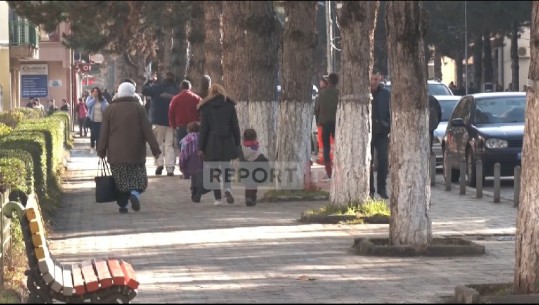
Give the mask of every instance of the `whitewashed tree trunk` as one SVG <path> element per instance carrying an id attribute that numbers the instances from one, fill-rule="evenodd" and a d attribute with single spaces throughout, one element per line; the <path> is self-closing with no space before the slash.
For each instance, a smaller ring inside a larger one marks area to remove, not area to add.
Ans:
<path id="1" fill-rule="evenodd" d="M 430 244 L 432 238 L 430 212 L 429 138 L 428 133 L 428 104 L 424 49 L 424 38 L 426 27 L 426 16 L 418 1 L 388 1 L 386 7 L 387 48 L 392 72 L 391 113 L 390 156 L 389 154 L 391 185 L 390 208 L 391 212 L 390 221 L 390 243 L 394 245 L 410 245 L 420 251 Z"/>
<path id="2" fill-rule="evenodd" d="M 539 287 L 539 178 L 539 156 L 537 152 L 539 148 L 539 26 L 539 2 L 533 1 L 530 42 L 531 50 L 531 60 L 528 78 L 532 81 L 531 86 L 527 91 L 527 100 L 522 159 L 520 202 L 517 215 L 516 234 L 516 252 L 514 285 L 515 293 L 539 293 Z"/>
<path id="3" fill-rule="evenodd" d="M 223 37 L 222 42 L 223 62 L 223 81 L 225 89 L 230 96 L 236 101 L 236 108 L 240 129 L 242 133 L 249 124 L 248 95 L 248 87 L 249 81 L 248 76 L 247 55 L 245 51 L 246 46 L 245 23 L 247 8 L 246 2 L 240 1 L 223 1 L 222 28 Z"/>
<path id="4" fill-rule="evenodd" d="M 220 84 L 223 84 L 222 58 L 221 33 L 221 25 L 222 1 L 204 1 L 205 42 L 204 44 L 205 58 L 205 73 L 209 75 L 213 82 Z"/>
<path id="5" fill-rule="evenodd" d="M 310 78 L 313 68 L 314 51 L 317 41 L 315 26 L 317 2 L 309 1 L 289 1 L 284 3 L 286 16 L 283 40 L 282 90 L 277 138 L 277 160 L 279 164 L 285 163 L 296 164 L 296 170 L 292 183 L 288 180 L 277 184 L 278 189 L 293 187 L 299 189 L 304 189 L 304 176 L 310 161 L 310 136 L 313 109 L 312 96 L 312 86 Z"/>
<path id="6" fill-rule="evenodd" d="M 370 148 L 371 138 L 371 118 L 370 77 L 373 65 L 374 31 L 379 1 L 338 1 L 337 9 L 342 40 L 340 95 L 337 109 L 335 147 L 331 185 L 330 199 L 333 204 L 346 205 L 352 202 L 363 202 L 369 197 L 369 180 L 371 156 Z"/>
<path id="7" fill-rule="evenodd" d="M 249 18 L 246 24 L 247 29 L 247 33 L 246 37 L 247 41 L 245 52 L 248 56 L 249 80 L 248 98 L 249 100 L 249 127 L 254 128 L 257 132 L 259 141 L 266 150 L 266 155 L 270 160 L 274 160 L 275 152 L 275 139 L 276 131 L 274 128 L 274 122 L 275 118 L 274 113 L 277 79 L 277 58 L 278 46 L 277 42 L 275 20 L 273 14 L 273 6 L 272 1 L 246 1 L 249 11 Z"/>

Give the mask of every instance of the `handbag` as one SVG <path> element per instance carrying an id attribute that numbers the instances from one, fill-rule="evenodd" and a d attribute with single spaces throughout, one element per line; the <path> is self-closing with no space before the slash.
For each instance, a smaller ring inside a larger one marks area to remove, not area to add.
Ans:
<path id="1" fill-rule="evenodd" d="M 107 161 L 103 158 L 100 158 L 98 165 L 98 172 L 95 178 L 96 187 L 95 192 L 96 202 L 100 203 L 117 201 L 118 197 L 118 193 L 117 188 Z"/>

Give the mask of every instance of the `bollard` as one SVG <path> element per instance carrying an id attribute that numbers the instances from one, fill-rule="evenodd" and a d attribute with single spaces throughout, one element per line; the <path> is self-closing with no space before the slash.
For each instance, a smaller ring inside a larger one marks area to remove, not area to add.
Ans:
<path id="1" fill-rule="evenodd" d="M 462 160 L 461 159 L 460 166 L 460 177 L 459 181 L 460 185 L 460 193 L 458 194 L 462 195 L 466 194 L 466 161 Z"/>
<path id="2" fill-rule="evenodd" d="M 431 186 L 435 186 L 436 182 L 436 158 L 434 154 L 432 152 L 430 155 L 430 168 Z"/>
<path id="3" fill-rule="evenodd" d="M 482 162 L 481 160 L 477 160 L 476 163 L 476 198 L 482 198 L 483 194 L 483 169 Z"/>
<path id="4" fill-rule="evenodd" d="M 493 181 L 494 186 L 493 202 L 495 203 L 499 203 L 500 201 L 500 191 L 501 185 L 500 178 L 501 174 L 500 163 L 496 163 L 494 166 L 494 183 Z"/>
<path id="5" fill-rule="evenodd" d="M 452 181 L 451 183 L 452 177 L 451 160 L 451 156 L 448 152 L 447 157 L 448 160 L 445 159 L 445 157 L 443 162 L 447 165 L 443 166 L 448 170 L 444 170 L 445 186 L 445 190 L 447 191 L 451 191 L 452 185 Z"/>
<path id="6" fill-rule="evenodd" d="M 519 205 L 520 186 L 521 176 L 521 168 L 520 166 L 516 166 L 514 169 L 514 197 L 513 199 L 514 203 L 514 207 L 518 207 Z"/>

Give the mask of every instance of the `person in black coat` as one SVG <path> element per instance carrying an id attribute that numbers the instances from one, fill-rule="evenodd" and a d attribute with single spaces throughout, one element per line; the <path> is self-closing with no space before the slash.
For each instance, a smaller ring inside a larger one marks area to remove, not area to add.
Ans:
<path id="1" fill-rule="evenodd" d="M 235 102 L 227 96 L 223 86 L 216 84 L 212 84 L 210 88 L 208 96 L 199 103 L 197 107 L 200 111 L 199 152 L 205 162 L 218 162 L 222 163 L 221 168 L 229 167 L 230 161 L 239 157 L 238 152 L 241 148 L 241 140 L 240 131 L 237 114 L 235 107 Z M 235 202 L 230 190 L 230 184 L 226 180 L 224 184 L 226 200 L 230 204 Z M 221 204 L 221 189 L 214 189 L 215 205 Z"/>

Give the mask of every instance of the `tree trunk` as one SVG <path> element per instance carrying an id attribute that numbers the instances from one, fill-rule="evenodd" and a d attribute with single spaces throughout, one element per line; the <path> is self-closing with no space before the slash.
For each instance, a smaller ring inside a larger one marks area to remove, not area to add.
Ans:
<path id="1" fill-rule="evenodd" d="M 333 204 L 344 205 L 354 202 L 364 202 L 369 197 L 369 180 L 371 157 L 370 147 L 371 143 L 371 116 L 370 77 L 374 60 L 373 56 L 374 44 L 374 29 L 379 5 L 379 1 L 345 1 L 337 3 L 337 7 L 343 6 L 337 9 L 342 38 L 342 45 L 340 94 L 339 103 L 337 108 L 334 167 L 331 183 L 330 199 Z"/>
<path id="2" fill-rule="evenodd" d="M 172 59 L 171 71 L 175 74 L 177 79 L 183 79 L 186 73 L 187 51 L 187 43 L 186 36 L 187 26 L 187 22 L 185 18 L 178 18 L 176 24 L 173 29 L 173 35 L 172 54 L 171 61 Z"/>
<path id="3" fill-rule="evenodd" d="M 249 71 L 247 63 L 247 55 L 245 51 L 246 47 L 245 22 L 244 22 L 247 15 L 247 3 L 242 1 L 223 1 L 222 27 L 223 37 L 222 43 L 223 65 L 223 82 L 228 94 L 237 102 L 236 107 L 240 129 L 242 133 L 249 124 L 248 97 L 248 88 L 249 82 L 248 75 Z"/>
<path id="4" fill-rule="evenodd" d="M 464 70 L 463 61 L 463 57 L 462 53 L 458 52 L 455 59 L 456 63 L 456 72 L 457 84 L 455 84 L 459 87 L 465 88 L 465 85 L 463 76 Z"/>
<path id="5" fill-rule="evenodd" d="M 433 59 L 434 65 L 434 77 L 437 79 L 441 80 L 443 79 L 442 68 L 442 55 L 439 49 L 435 47 L 434 60 Z"/>
<path id="6" fill-rule="evenodd" d="M 388 51 L 392 75 L 390 153 L 389 157 L 391 185 L 390 208 L 391 212 L 390 221 L 390 244 L 395 245 L 410 245 L 420 251 L 425 249 L 430 243 L 432 238 L 430 212 L 429 142 L 428 129 L 428 102 L 424 64 L 424 38 L 427 22 L 425 17 L 426 13 L 420 8 L 420 2 L 412 1 L 388 1 L 386 7 L 386 20 Z"/>
<path id="7" fill-rule="evenodd" d="M 208 74 L 214 83 L 222 84 L 223 82 L 222 60 L 221 31 L 221 20 L 222 6 L 223 2 L 219 1 L 204 1 L 204 11 L 205 33 L 204 47 L 205 57 L 205 73 Z"/>
<path id="8" fill-rule="evenodd" d="M 247 66 L 249 70 L 248 83 L 249 117 L 249 126 L 257 131 L 259 142 L 266 148 L 267 156 L 270 160 L 274 160 L 275 152 L 275 138 L 276 132 L 274 123 L 275 117 L 273 108 L 277 106 L 276 100 L 277 61 L 278 44 L 276 34 L 275 19 L 273 15 L 273 6 L 272 1 L 248 1 L 244 3 L 248 6 L 249 13 L 246 22 L 246 39 L 248 43 L 244 51 L 247 57 Z"/>
<path id="9" fill-rule="evenodd" d="M 204 17 L 203 2 L 199 1 L 193 1 L 191 4 L 191 13 L 189 18 L 188 33 L 188 41 L 190 46 L 189 51 L 189 60 L 186 79 L 190 81 L 192 85 L 193 91 L 197 93 L 201 91 L 201 79 L 204 74 L 205 68 L 205 55 L 204 51 L 205 29 Z"/>
<path id="10" fill-rule="evenodd" d="M 485 83 L 489 82 L 493 82 L 493 70 L 492 51 L 490 37 L 490 33 L 487 29 L 483 35 L 483 55 L 484 53 L 483 60 L 484 74 L 483 79 Z M 494 90 L 495 92 L 495 87 Z"/>
<path id="11" fill-rule="evenodd" d="M 530 42 L 531 59 L 528 77 L 533 84 L 531 89 L 527 90 L 527 103 L 522 158 L 522 163 L 520 201 L 517 218 L 516 231 L 516 244 L 514 289 L 516 294 L 539 293 L 539 233 L 538 229 L 539 217 L 537 213 L 539 209 L 539 200 L 537 191 L 539 187 L 539 155 L 537 151 L 539 147 L 539 47 L 539 2 L 533 1 L 530 35 L 531 43 Z"/>
<path id="12" fill-rule="evenodd" d="M 473 72 L 474 79 L 473 88 L 470 93 L 481 92 L 482 84 L 482 63 L 483 43 L 482 38 L 480 34 L 475 34 L 475 44 L 473 48 L 473 60 L 474 74 Z"/>
<path id="13" fill-rule="evenodd" d="M 519 66 L 518 45 L 518 41 L 519 23 L 514 21 L 513 25 L 511 37 L 510 56 L 511 54 L 511 64 L 512 78 L 511 82 L 513 91 L 519 91 Z"/>
<path id="14" fill-rule="evenodd" d="M 302 189 L 304 185 L 304 174 L 310 171 L 310 134 L 313 114 L 312 87 L 310 78 L 313 68 L 314 51 L 317 41 L 315 25 L 317 2 L 309 1 L 290 1 L 284 3 L 286 18 L 284 29 L 283 44 L 282 87 L 278 133 L 277 138 L 277 159 L 280 164 L 296 164 L 297 171 L 292 172 L 292 181 L 287 179 L 277 183 L 277 189 L 288 188 Z"/>

